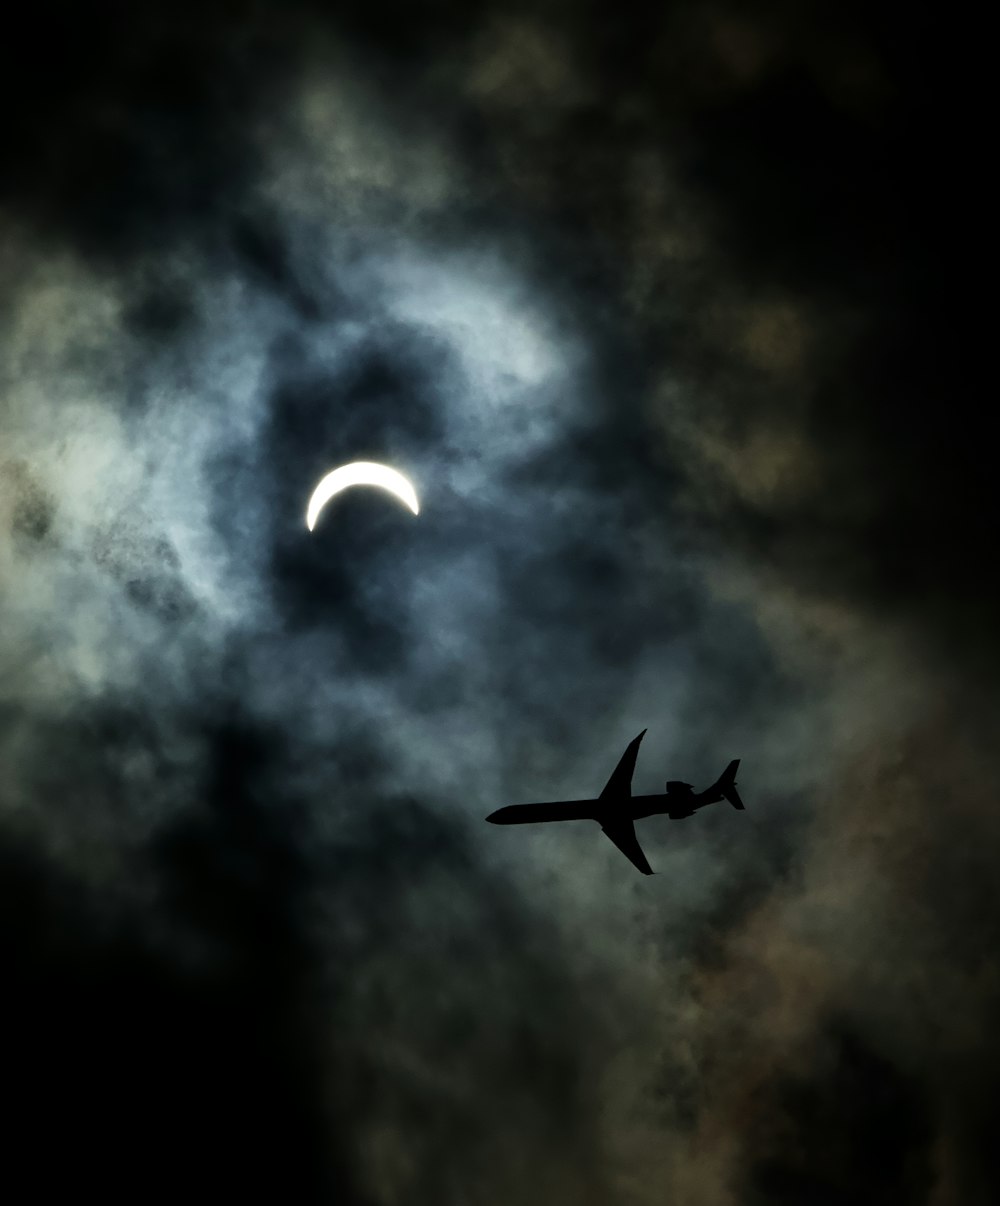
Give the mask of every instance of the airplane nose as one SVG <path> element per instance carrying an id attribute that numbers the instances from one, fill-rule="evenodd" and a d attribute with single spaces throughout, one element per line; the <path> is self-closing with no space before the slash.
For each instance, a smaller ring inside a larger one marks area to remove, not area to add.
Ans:
<path id="1" fill-rule="evenodd" d="M 503 807 L 486 816 L 485 820 L 491 823 L 498 824 L 503 824 L 503 818 L 502 814 L 506 811 Z"/>

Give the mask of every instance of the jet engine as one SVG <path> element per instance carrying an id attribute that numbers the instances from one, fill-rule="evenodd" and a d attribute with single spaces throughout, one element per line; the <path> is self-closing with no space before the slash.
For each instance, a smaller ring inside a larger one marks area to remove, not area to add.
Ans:
<path id="1" fill-rule="evenodd" d="M 691 784 L 680 781 L 666 781 L 666 793 L 669 795 L 683 796 L 692 794 L 693 788 Z"/>

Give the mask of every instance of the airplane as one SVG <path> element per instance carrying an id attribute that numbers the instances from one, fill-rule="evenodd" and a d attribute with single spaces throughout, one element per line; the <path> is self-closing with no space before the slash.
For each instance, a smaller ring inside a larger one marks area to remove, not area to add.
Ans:
<path id="1" fill-rule="evenodd" d="M 717 781 L 698 794 L 689 783 L 668 780 L 665 793 L 632 796 L 631 783 L 640 743 L 647 730 L 644 729 L 628 746 L 602 792 L 599 798 L 549 803 L 531 803 L 502 807 L 484 818 L 493 824 L 512 824 L 587 819 L 596 820 L 613 843 L 645 875 L 654 874 L 638 842 L 634 827 L 635 820 L 654 815 L 666 815 L 675 820 L 689 817 L 699 808 L 724 800 L 728 801 L 735 809 L 744 810 L 745 806 L 736 788 L 736 773 L 740 759 L 732 760 Z"/>

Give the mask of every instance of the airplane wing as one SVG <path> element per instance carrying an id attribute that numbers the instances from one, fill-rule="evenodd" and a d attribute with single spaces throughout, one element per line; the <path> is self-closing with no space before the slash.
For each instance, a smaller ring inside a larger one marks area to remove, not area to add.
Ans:
<path id="1" fill-rule="evenodd" d="M 643 874 L 648 875 L 655 874 L 650 867 L 636 836 L 633 822 L 629 819 L 621 819 L 602 824 L 602 830 L 618 848 Z"/>
<path id="2" fill-rule="evenodd" d="M 627 797 L 631 795 L 631 782 L 637 757 L 638 749 L 646 730 L 644 729 L 628 746 L 600 795 L 600 799 Z"/>

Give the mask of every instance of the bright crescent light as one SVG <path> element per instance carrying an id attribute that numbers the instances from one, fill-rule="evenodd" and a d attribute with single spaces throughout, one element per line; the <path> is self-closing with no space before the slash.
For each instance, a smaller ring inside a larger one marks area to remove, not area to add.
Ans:
<path id="1" fill-rule="evenodd" d="M 324 476 L 315 488 L 308 504 L 306 519 L 308 529 L 312 531 L 323 507 L 336 494 L 347 488 L 358 485 L 377 486 L 393 494 L 415 514 L 419 514 L 419 504 L 413 485 L 402 473 L 386 465 L 368 462 L 354 462 L 336 469 Z"/>

